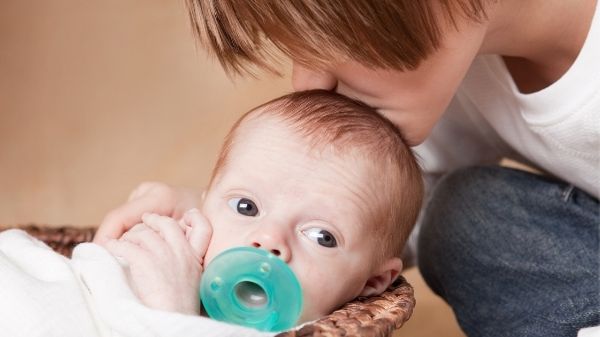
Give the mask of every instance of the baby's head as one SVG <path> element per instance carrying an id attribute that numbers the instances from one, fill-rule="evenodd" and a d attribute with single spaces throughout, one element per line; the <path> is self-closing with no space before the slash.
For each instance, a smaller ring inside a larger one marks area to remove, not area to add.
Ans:
<path id="1" fill-rule="evenodd" d="M 204 260 L 206 264 L 224 250 L 238 246 L 253 246 L 270 251 L 288 264 L 298 277 L 304 293 L 304 309 L 300 321 L 312 320 L 328 314 L 336 308 L 360 295 L 369 296 L 383 292 L 403 269 L 399 255 L 416 220 L 421 204 L 423 190 L 420 170 L 412 153 L 393 124 L 365 105 L 334 93 L 323 91 L 310 91 L 290 94 L 261 105 L 244 115 L 233 127 L 226 139 L 204 198 L 203 212 L 213 226 L 213 236 Z"/>

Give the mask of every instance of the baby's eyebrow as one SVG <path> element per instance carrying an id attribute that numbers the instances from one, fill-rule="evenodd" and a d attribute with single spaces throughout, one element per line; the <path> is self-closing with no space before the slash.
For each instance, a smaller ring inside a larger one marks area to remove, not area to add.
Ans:
<path id="1" fill-rule="evenodd" d="M 344 215 L 336 214 L 334 213 L 328 222 L 330 224 L 336 228 L 344 237 L 349 237 L 353 235 L 360 235 L 365 232 L 365 227 L 362 221 L 355 221 L 355 219 L 344 219 Z"/>

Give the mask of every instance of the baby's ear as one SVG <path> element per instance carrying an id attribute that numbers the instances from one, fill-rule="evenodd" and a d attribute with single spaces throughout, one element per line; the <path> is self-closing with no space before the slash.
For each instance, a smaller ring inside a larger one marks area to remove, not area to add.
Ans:
<path id="1" fill-rule="evenodd" d="M 380 294 L 384 292 L 396 279 L 400 274 L 402 270 L 403 264 L 401 259 L 397 257 L 394 257 L 389 259 L 380 265 L 379 269 L 368 279 L 360 295 L 361 296 L 371 296 Z"/>

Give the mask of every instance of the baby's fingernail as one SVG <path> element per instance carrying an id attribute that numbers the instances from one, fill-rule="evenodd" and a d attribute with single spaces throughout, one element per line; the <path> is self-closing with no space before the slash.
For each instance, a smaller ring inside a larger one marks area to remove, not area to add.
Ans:
<path id="1" fill-rule="evenodd" d="M 199 209 L 195 208 L 193 208 L 188 210 L 187 209 L 186 213 L 198 213 L 200 212 Z"/>

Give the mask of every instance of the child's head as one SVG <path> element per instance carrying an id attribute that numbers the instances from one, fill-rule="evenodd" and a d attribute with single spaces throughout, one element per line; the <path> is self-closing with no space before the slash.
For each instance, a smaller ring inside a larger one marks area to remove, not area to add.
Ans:
<path id="1" fill-rule="evenodd" d="M 268 250 L 282 259 L 294 270 L 303 288 L 305 305 L 301 320 L 306 321 L 326 314 L 359 295 L 371 295 L 384 291 L 403 268 L 399 256 L 416 219 L 422 200 L 422 182 L 419 168 L 411 151 L 404 143 L 395 127 L 371 108 L 337 94 L 324 91 L 292 93 L 262 105 L 243 116 L 233 127 L 226 139 L 204 199 L 203 212 L 213 226 L 213 235 L 205 259 L 205 264 L 226 249 L 238 246 L 253 246 Z"/>
<path id="2" fill-rule="evenodd" d="M 444 0 L 426 1 L 358 0 L 322 1 L 311 0 L 283 1 L 220 0 L 187 0 L 191 18 L 199 40 L 208 51 L 217 57 L 225 69 L 231 73 L 252 73 L 258 67 L 276 72 L 283 55 L 292 59 L 291 81 L 295 90 L 325 89 L 351 96 L 381 111 L 399 128 L 405 141 L 412 146 L 423 143 L 447 107 L 476 55 L 496 50 L 507 39 L 493 27 L 506 24 L 502 17 L 511 18 L 496 0 Z"/>
<path id="3" fill-rule="evenodd" d="M 448 0 L 426 1 L 356 0 L 337 1 L 333 2 L 308 0 L 301 1 L 187 0 L 190 15 L 194 29 L 202 44 L 217 57 L 226 70 L 237 72 L 248 71 L 254 65 L 275 71 L 273 61 L 278 51 L 304 66 L 325 68 L 332 60 L 347 59 L 372 67 L 402 70 L 413 69 L 441 46 L 444 33 L 453 28 L 458 28 L 458 20 L 466 18 L 477 23 L 486 17 L 485 9 L 492 0 Z"/>

